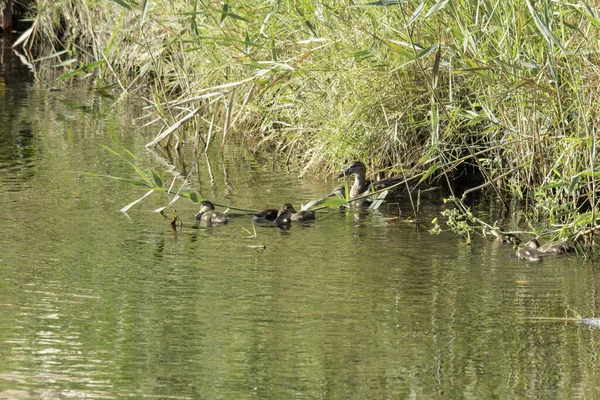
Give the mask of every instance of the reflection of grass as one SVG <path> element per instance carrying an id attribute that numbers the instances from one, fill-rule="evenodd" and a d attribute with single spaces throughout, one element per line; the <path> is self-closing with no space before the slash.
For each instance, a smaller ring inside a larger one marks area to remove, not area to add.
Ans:
<path id="1" fill-rule="evenodd" d="M 129 159 L 130 158 L 137 162 L 137 157 L 126 149 L 124 150 L 129 158 L 105 146 L 102 146 L 115 155 L 124 160 L 129 164 L 141 180 L 119 177 L 110 175 L 87 172 L 88 175 L 103 177 L 132 185 L 150 189 L 142 197 L 123 207 L 120 211 L 125 213 L 132 207 L 150 195 L 155 192 L 161 192 L 169 197 L 168 205 L 157 210 L 159 212 L 170 206 L 181 196 L 198 203 L 202 201 L 202 197 L 194 191 L 189 189 L 180 188 L 174 191 L 175 180 L 172 181 L 170 187 L 165 186 L 162 179 L 158 173 L 150 168 L 142 169 Z M 173 193 L 173 198 L 170 197 Z"/>
<path id="2" fill-rule="evenodd" d="M 240 225 L 240 226 L 249 236 L 246 237 L 246 239 L 256 239 L 258 244 L 254 245 L 248 245 L 247 247 L 261 250 L 266 248 L 266 246 L 258 241 L 258 237 L 257 232 L 255 228 L 255 224 L 253 220 L 252 223 L 252 232 Z"/>

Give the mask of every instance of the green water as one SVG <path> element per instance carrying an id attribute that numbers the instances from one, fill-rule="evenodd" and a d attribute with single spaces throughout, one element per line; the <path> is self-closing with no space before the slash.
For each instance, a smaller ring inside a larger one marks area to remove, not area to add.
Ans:
<path id="1" fill-rule="evenodd" d="M 151 211 L 167 202 L 163 196 L 153 195 L 124 215 L 117 210 L 145 194 L 135 187 L 82 174 L 86 171 L 136 178 L 128 164 L 100 146 L 130 150 L 139 157 L 138 164 L 159 170 L 165 180 L 194 172 L 190 187 L 216 203 L 258 209 L 292 202 L 296 205 L 325 195 L 336 183 L 327 177 L 298 179 L 298 171 L 288 171 L 280 160 L 260 159 L 233 145 L 194 157 L 191 144 L 179 155 L 143 149 L 158 128 L 141 129 L 142 103 L 137 100 L 118 101 L 103 99 L 83 90 L 52 92 L 25 82 L 29 72 L 17 65 L 8 76 L 4 62 L 5 82 L 0 91 L 0 398 L 46 398 L 309 399 L 468 398 L 592 398 L 600 396 L 599 329 L 569 321 L 539 321 L 534 317 L 571 317 L 569 307 L 588 317 L 599 315 L 599 278 L 594 263 L 575 257 L 548 259 L 536 265 L 514 259 L 513 250 L 477 237 L 471 247 L 453 234 L 430 235 L 426 229 L 442 207 L 437 201 L 423 202 L 422 226 L 391 218 L 397 206 L 385 206 L 380 213 L 361 214 L 332 211 L 318 213 L 315 224 L 295 224 L 288 230 L 257 225 L 258 239 L 248 239 L 243 227 L 252 231 L 251 219 L 242 216 L 226 226 L 206 228 L 193 225 L 197 206 L 185 199 L 175 203 L 185 225 L 174 233 L 165 217 Z M 249 247 L 259 243 L 266 245 L 264 252 Z M 411 206 L 401 203 L 405 215 Z"/>

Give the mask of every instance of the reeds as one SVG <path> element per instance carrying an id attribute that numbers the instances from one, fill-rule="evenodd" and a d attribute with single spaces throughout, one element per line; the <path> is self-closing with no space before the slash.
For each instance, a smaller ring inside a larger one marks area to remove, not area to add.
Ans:
<path id="1" fill-rule="evenodd" d="M 117 0 L 101 2 L 38 0 L 39 12 L 30 36 L 38 46 L 46 45 L 44 55 L 62 66 L 63 77 L 93 76 L 95 86 L 106 90 L 118 86 L 122 92 L 148 87 L 148 99 L 162 133 L 149 145 L 173 143 L 173 136 L 192 125 L 208 142 L 220 133 L 222 141 L 238 136 L 256 151 L 269 150 L 308 169 L 337 168 L 348 159 L 363 159 L 374 169 L 415 174 L 426 171 L 429 178 L 452 182 L 468 164 L 482 175 L 481 185 L 501 197 L 516 197 L 526 204 L 529 218 L 542 219 L 566 229 L 571 234 L 596 226 L 596 130 L 600 96 L 598 50 L 600 21 L 597 9 L 584 2 L 579 4 L 543 0 L 479 1 L 460 0 L 422 1 L 381 0 L 362 4 L 351 0 L 334 2 L 299 0 L 245 1 L 140 1 Z"/>

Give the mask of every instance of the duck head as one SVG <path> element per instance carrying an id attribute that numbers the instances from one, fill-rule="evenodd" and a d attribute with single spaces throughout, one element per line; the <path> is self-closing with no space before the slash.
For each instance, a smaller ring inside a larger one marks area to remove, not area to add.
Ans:
<path id="1" fill-rule="evenodd" d="M 278 213 L 278 215 L 276 219 L 273 223 L 277 226 L 283 226 L 288 225 L 291 221 L 292 216 L 296 211 L 293 206 L 289 203 L 284 203 L 286 204 L 283 204 Z"/>
<path id="2" fill-rule="evenodd" d="M 361 162 L 359 161 L 355 161 L 350 164 L 346 169 L 334 178 L 339 179 L 346 176 L 353 175 L 360 175 L 364 176 L 366 173 L 366 169 L 365 165 Z"/>
<path id="3" fill-rule="evenodd" d="M 200 204 L 201 207 L 200 208 L 199 212 L 195 215 L 196 219 L 200 219 L 202 215 L 203 214 L 210 211 L 214 211 L 215 209 L 214 204 L 209 201 L 202 201 Z"/>

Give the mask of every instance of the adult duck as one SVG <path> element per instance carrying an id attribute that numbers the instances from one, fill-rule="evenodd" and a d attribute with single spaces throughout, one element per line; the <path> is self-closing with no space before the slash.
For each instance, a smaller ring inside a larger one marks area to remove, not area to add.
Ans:
<path id="1" fill-rule="evenodd" d="M 354 161 L 342 172 L 334 178 L 339 179 L 348 176 L 354 175 L 355 179 L 353 184 L 350 189 L 349 198 L 351 200 L 367 194 L 370 189 L 379 190 L 398 184 L 404 180 L 402 177 L 392 177 L 386 178 L 376 181 L 371 181 L 366 179 L 366 166 L 360 161 Z M 365 197 L 349 202 L 350 207 L 360 207 L 368 205 L 372 200 Z M 340 193 L 345 194 L 345 191 L 343 187 L 338 187 L 329 195 L 332 196 Z M 401 192 L 407 185 L 399 185 L 398 187 Z"/>
<path id="2" fill-rule="evenodd" d="M 226 224 L 230 218 L 227 215 L 219 211 L 215 211 L 215 207 L 213 203 L 205 200 L 200 203 L 201 207 L 199 211 L 196 215 L 196 219 L 200 221 L 209 225 L 216 224 Z"/>

